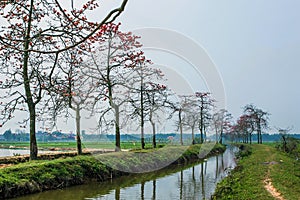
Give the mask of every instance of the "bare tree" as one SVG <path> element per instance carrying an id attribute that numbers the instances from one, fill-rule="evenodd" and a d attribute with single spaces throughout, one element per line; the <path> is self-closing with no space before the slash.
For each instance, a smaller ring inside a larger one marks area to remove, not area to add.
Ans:
<path id="1" fill-rule="evenodd" d="M 224 132 L 228 132 L 230 130 L 231 126 L 232 115 L 226 110 L 225 109 L 221 109 L 212 116 L 213 123 L 215 131 L 216 137 L 216 142 L 222 144 L 223 142 L 223 136 Z"/>
<path id="2" fill-rule="evenodd" d="M 191 100 L 193 97 L 193 95 L 179 95 L 176 101 L 172 102 L 169 103 L 168 107 L 172 110 L 170 115 L 169 118 L 171 118 L 177 113 L 178 119 L 176 122 L 176 126 L 178 131 L 179 129 L 180 137 L 180 144 L 183 145 L 183 131 L 185 123 L 185 119 L 187 114 L 191 108 L 192 106 L 190 105 L 192 101 Z"/>
<path id="3" fill-rule="evenodd" d="M 160 95 L 167 94 L 162 92 L 166 89 L 166 86 L 154 82 L 162 81 L 163 76 L 162 72 L 158 69 L 154 68 L 150 65 L 152 64 L 150 60 L 146 60 L 145 56 L 141 56 L 140 60 L 137 65 L 134 69 L 135 72 L 132 78 L 135 80 L 135 84 L 132 87 L 132 93 L 130 102 L 133 108 L 133 113 L 132 111 L 131 118 L 133 119 L 137 117 L 140 119 L 141 139 L 141 146 L 143 150 L 145 147 L 145 138 L 144 127 L 146 121 L 150 121 L 152 126 L 153 136 L 153 146 L 156 147 L 155 136 L 155 121 L 154 117 L 157 110 L 161 109 L 166 101 L 167 96 L 158 96 Z"/>
<path id="4" fill-rule="evenodd" d="M 282 143 L 282 149 L 284 152 L 288 152 L 287 143 L 288 143 L 287 140 L 287 134 L 294 128 L 290 127 L 286 127 L 288 128 L 276 128 L 281 137 Z"/>
<path id="5" fill-rule="evenodd" d="M 151 123 L 152 129 L 152 133 L 153 137 L 152 140 L 152 144 L 153 148 L 156 148 L 156 125 L 157 123 L 161 123 L 160 121 L 162 118 L 163 117 L 159 115 L 161 114 L 165 114 L 166 110 L 168 107 L 172 93 L 170 89 L 166 86 L 165 85 L 157 84 L 152 83 L 149 90 L 149 91 L 151 91 L 146 93 L 146 97 L 148 105 L 149 113 L 149 122 Z"/>
<path id="6" fill-rule="evenodd" d="M 122 110 L 122 106 L 129 102 L 130 96 L 130 91 L 131 87 L 135 81 L 132 75 L 134 72 L 133 68 L 140 62 L 142 52 L 135 50 L 142 45 L 138 42 L 139 37 L 134 35 L 130 32 L 126 33 L 119 30 L 120 24 L 116 25 L 117 24 L 110 23 L 102 28 L 101 37 L 94 37 L 93 41 L 99 45 L 96 49 L 92 51 L 92 56 L 87 68 L 85 75 L 92 78 L 97 81 L 97 84 L 100 89 L 104 88 L 104 92 L 100 90 L 99 93 L 102 97 L 99 96 L 98 100 L 102 100 L 102 105 L 103 109 L 93 110 L 96 112 L 100 112 L 99 122 L 99 126 L 108 126 L 113 124 L 115 128 L 116 142 L 116 151 L 120 151 L 120 130 L 121 126 L 120 119 L 120 115 Z M 107 117 L 113 112 L 114 120 Z M 103 105 L 104 101 L 108 102 L 108 105 Z"/>
<path id="7" fill-rule="evenodd" d="M 199 119 L 198 126 L 200 133 L 200 143 L 203 143 L 204 141 L 204 137 L 206 134 L 206 130 L 210 120 L 211 120 L 212 117 L 211 112 L 214 105 L 215 100 L 213 99 L 212 98 L 210 93 L 208 92 L 196 92 L 195 95 L 198 102 L 197 101 L 197 105 L 199 109 Z"/>
<path id="8" fill-rule="evenodd" d="M 199 114 L 199 107 L 197 106 L 197 102 L 198 103 L 196 98 L 195 95 L 185 95 L 184 98 L 184 111 L 182 120 L 182 124 L 186 129 L 187 130 L 191 130 L 192 140 L 192 144 L 194 144 L 196 143 L 195 138 L 195 128 L 197 127 L 199 120 L 200 115 Z"/>
<path id="9" fill-rule="evenodd" d="M 196 144 L 195 137 L 195 129 L 197 126 L 199 119 L 199 113 L 194 109 L 193 108 L 189 109 L 186 113 L 186 114 L 183 119 L 183 123 L 184 125 L 187 129 L 187 130 L 191 130 L 192 138 L 192 144 Z"/>
<path id="10" fill-rule="evenodd" d="M 82 154 L 81 131 L 81 110 L 91 111 L 97 99 L 101 96 L 101 92 L 98 91 L 103 91 L 103 88 L 99 88 L 96 81 L 92 77 L 86 76 L 84 72 L 87 67 L 85 62 L 74 62 L 77 58 L 80 61 L 84 60 L 74 52 L 69 51 L 65 53 L 70 53 L 70 55 L 67 55 L 64 61 L 66 65 L 65 70 L 63 67 L 62 70 L 65 73 L 66 81 L 64 92 L 62 94 L 65 98 L 66 103 L 67 105 L 63 108 L 68 108 L 72 109 L 75 113 L 76 136 L 77 146 L 77 152 L 79 155 Z M 68 109 L 64 111 L 66 111 L 68 115 Z"/>

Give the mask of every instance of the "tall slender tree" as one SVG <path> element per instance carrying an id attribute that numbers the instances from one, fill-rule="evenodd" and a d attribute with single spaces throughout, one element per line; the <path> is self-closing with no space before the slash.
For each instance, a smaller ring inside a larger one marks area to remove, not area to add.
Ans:
<path id="1" fill-rule="evenodd" d="M 180 138 L 180 144 L 183 145 L 183 128 L 184 130 L 186 116 L 189 111 L 191 108 L 190 103 L 191 105 L 191 98 L 194 96 L 192 95 L 178 95 L 177 99 L 172 102 L 171 100 L 168 106 L 171 110 L 171 114 L 170 114 L 169 118 L 171 118 L 177 113 L 178 120 L 177 118 L 176 123 L 177 130 L 179 130 Z"/>
<path id="2" fill-rule="evenodd" d="M 214 127 L 216 135 L 216 142 L 222 144 L 223 142 L 223 134 L 231 129 L 231 124 L 232 116 L 228 111 L 224 109 L 220 109 L 219 111 L 215 113 L 212 117 Z"/>
<path id="3" fill-rule="evenodd" d="M 159 84 L 157 84 L 151 83 L 149 87 L 149 92 L 146 93 L 146 96 L 149 108 L 149 121 L 152 127 L 152 133 L 153 137 L 152 140 L 152 144 L 153 148 L 156 148 L 156 125 L 162 122 L 161 121 L 161 120 L 165 121 L 167 119 L 162 117 L 165 117 L 160 115 L 162 114 L 165 115 L 168 111 L 166 110 L 169 104 L 170 100 L 170 96 L 172 95 L 171 91 L 167 86 Z"/>
<path id="4" fill-rule="evenodd" d="M 134 72 L 133 68 L 135 68 L 140 61 L 140 59 L 143 59 L 141 51 L 137 51 L 137 48 L 141 47 L 141 43 L 138 41 L 139 37 L 134 35 L 130 32 L 122 32 L 119 30 L 120 24 L 116 24 L 110 23 L 111 24 L 104 25 L 99 33 L 100 37 L 95 36 L 90 40 L 99 46 L 94 50 L 92 50 L 92 55 L 86 71 L 85 70 L 85 75 L 92 78 L 97 81 L 97 84 L 100 89 L 99 94 L 103 95 L 97 99 L 103 102 L 101 102 L 103 108 L 100 111 L 99 124 L 101 126 L 114 125 L 115 129 L 115 150 L 120 152 L 121 148 L 120 144 L 121 114 L 122 110 L 125 104 L 129 102 L 130 96 L 130 90 L 135 81 L 132 75 Z M 104 105 L 102 104 L 108 101 L 108 105 Z M 113 119 L 110 118 L 111 115 L 113 115 Z M 96 108 L 95 112 L 99 112 Z M 104 93 L 101 89 L 104 88 Z"/>
<path id="5" fill-rule="evenodd" d="M 134 69 L 135 73 L 132 78 L 134 79 L 136 84 L 132 85 L 131 106 L 133 107 L 133 111 L 130 118 L 134 118 L 138 117 L 140 122 L 141 136 L 141 146 L 143 150 L 145 147 L 145 122 L 150 121 L 152 126 L 153 136 L 154 137 L 153 142 L 153 146 L 156 146 L 155 139 L 155 113 L 158 109 L 162 109 L 166 101 L 167 96 L 164 92 L 167 87 L 156 82 L 162 81 L 163 76 L 162 71 L 151 66 L 152 62 L 149 60 L 147 60 L 143 55 L 138 63 L 138 64 Z M 159 96 L 164 95 L 165 96 Z"/>
<path id="6" fill-rule="evenodd" d="M 79 155 L 82 154 L 81 129 L 81 114 L 82 110 L 91 111 L 96 101 L 101 95 L 101 93 L 95 91 L 104 91 L 97 84 L 97 80 L 95 80 L 91 77 L 84 75 L 87 67 L 85 62 L 83 62 L 84 58 L 79 54 L 75 51 L 68 51 L 63 54 L 66 54 L 65 59 L 61 61 L 64 63 L 65 67 L 62 67 L 62 72 L 65 72 L 66 82 L 63 88 L 63 92 L 59 94 L 61 94 L 66 105 L 62 108 L 66 108 L 66 112 L 68 115 L 69 111 L 68 110 L 69 108 L 75 112 L 76 139 L 77 145 L 77 152 Z"/>
<path id="7" fill-rule="evenodd" d="M 204 141 L 204 137 L 206 134 L 206 130 L 210 120 L 211 120 L 212 116 L 211 112 L 214 105 L 215 100 L 212 98 L 210 93 L 208 92 L 196 92 L 195 95 L 197 99 L 198 102 L 197 105 L 199 109 L 199 119 L 198 126 L 200 133 L 200 143 L 203 143 Z"/>

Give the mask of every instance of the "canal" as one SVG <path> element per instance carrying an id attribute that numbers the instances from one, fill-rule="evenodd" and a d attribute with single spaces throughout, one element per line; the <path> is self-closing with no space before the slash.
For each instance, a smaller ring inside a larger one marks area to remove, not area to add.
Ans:
<path id="1" fill-rule="evenodd" d="M 30 153 L 29 149 L 16 149 L 12 148 L 10 149 L 6 149 L 0 148 L 0 157 L 12 156 L 23 155 L 29 155 Z M 53 153 L 53 151 L 39 151 L 39 154 L 49 153 Z"/>
<path id="2" fill-rule="evenodd" d="M 185 199 L 209 199 L 214 192 L 217 183 L 229 174 L 232 169 L 236 166 L 235 155 L 237 148 L 230 147 L 222 154 L 211 157 L 201 163 L 196 163 L 188 165 L 173 165 L 161 170 L 154 172 L 142 174 L 135 174 L 114 179 L 104 182 L 93 182 L 83 185 L 70 187 L 65 189 L 49 191 L 17 198 L 15 200 L 82 200 L 116 200 L 127 199 L 132 200 L 136 199 L 147 200 Z"/>

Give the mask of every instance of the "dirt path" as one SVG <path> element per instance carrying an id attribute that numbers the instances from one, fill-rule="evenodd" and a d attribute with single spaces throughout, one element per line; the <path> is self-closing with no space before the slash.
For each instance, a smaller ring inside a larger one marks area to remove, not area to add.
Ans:
<path id="1" fill-rule="evenodd" d="M 279 193 L 275 187 L 274 187 L 272 183 L 272 179 L 270 177 L 270 170 L 272 166 L 272 165 L 277 164 L 279 163 L 273 161 L 268 163 L 268 171 L 265 179 L 264 180 L 264 185 L 265 183 L 264 187 L 275 199 L 280 200 L 285 200 L 280 192 Z M 267 150 L 265 151 L 270 152 L 270 149 L 268 148 L 265 149 Z M 271 161 L 273 158 L 273 156 L 270 156 Z"/>
<path id="2" fill-rule="evenodd" d="M 281 192 L 280 194 L 274 186 L 273 186 L 271 178 L 269 176 L 270 171 L 269 169 L 268 174 L 264 181 L 265 186 L 264 186 L 267 191 L 276 199 L 281 200 L 285 200 L 281 194 Z"/>

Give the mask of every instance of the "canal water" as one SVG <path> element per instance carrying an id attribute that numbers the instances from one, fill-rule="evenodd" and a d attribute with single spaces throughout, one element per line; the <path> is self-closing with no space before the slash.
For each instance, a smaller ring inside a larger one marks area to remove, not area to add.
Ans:
<path id="1" fill-rule="evenodd" d="M 29 156 L 30 152 L 30 151 L 26 149 L 1 149 L 0 147 L 0 157 L 12 156 L 21 155 L 26 155 L 28 154 Z M 47 153 L 51 153 L 51 151 L 39 151 L 40 154 Z M 53 154 L 53 151 L 52 152 Z"/>
<path id="2" fill-rule="evenodd" d="M 37 194 L 29 195 L 17 198 L 14 200 L 97 200 L 146 200 L 191 199 L 209 199 L 214 192 L 217 183 L 229 174 L 232 169 L 236 166 L 235 155 L 237 148 L 229 148 L 222 154 L 209 158 L 205 162 L 189 165 L 181 165 L 171 166 L 155 172 L 125 176 L 104 182 L 91 182 L 87 184 L 78 186 L 70 187 L 66 189 L 42 192 Z"/>

